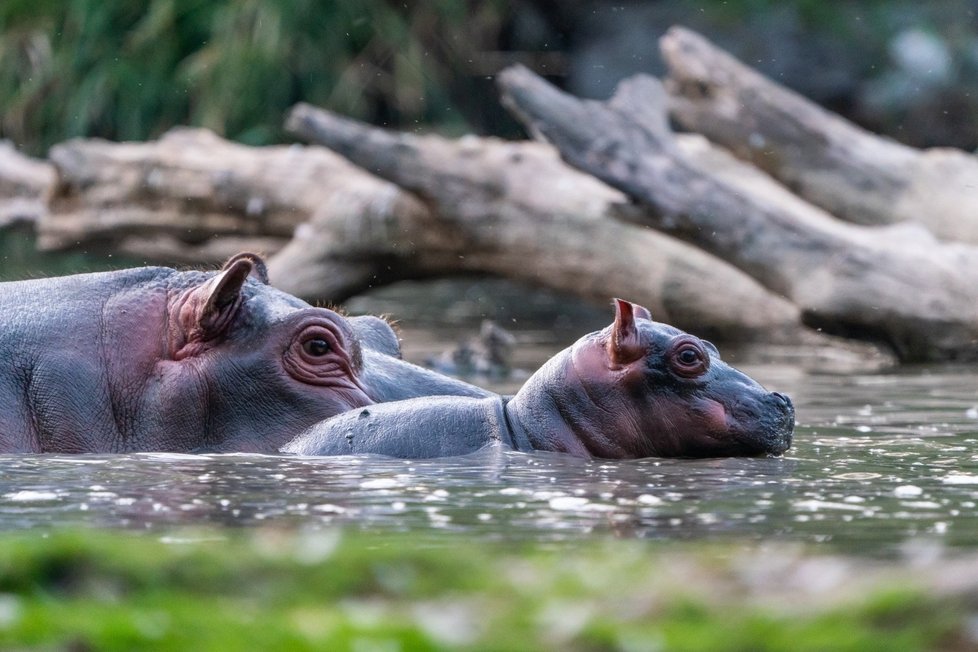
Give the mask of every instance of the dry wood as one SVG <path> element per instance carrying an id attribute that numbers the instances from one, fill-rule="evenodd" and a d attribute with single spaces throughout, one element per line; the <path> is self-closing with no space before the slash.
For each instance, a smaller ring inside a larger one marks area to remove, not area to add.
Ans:
<path id="1" fill-rule="evenodd" d="M 978 156 L 945 147 L 921 151 L 866 131 L 757 73 L 694 32 L 675 26 L 660 40 L 660 47 L 669 71 L 670 113 L 682 126 L 702 134 L 777 178 L 801 196 L 840 218 L 867 226 L 917 220 L 942 239 L 978 243 Z"/>
<path id="2" fill-rule="evenodd" d="M 348 273 L 351 264 L 360 264 L 362 273 L 376 274 L 378 283 L 400 278 L 467 273 L 487 273 L 540 285 L 602 302 L 619 295 L 647 305 L 656 317 L 701 334 L 728 339 L 797 340 L 801 335 L 798 309 L 731 266 L 688 245 L 645 228 L 610 218 L 626 197 L 602 183 L 563 164 L 551 147 L 543 145 L 467 137 L 460 140 L 392 133 L 301 104 L 292 111 L 286 126 L 301 137 L 330 147 L 358 165 L 418 195 L 428 210 L 401 212 L 389 221 L 368 213 L 355 222 L 338 222 L 327 213 L 317 216 L 270 264 L 272 279 L 284 288 L 308 295 L 317 284 Z"/>
<path id="3" fill-rule="evenodd" d="M 505 102 L 532 132 L 553 142 L 567 162 L 611 184 L 652 209 L 642 214 L 631 213 L 629 217 L 690 242 L 729 261 L 801 307 L 805 322 L 845 335 L 883 340 L 905 360 L 978 359 L 978 249 L 964 245 L 940 244 L 921 227 L 867 227 L 848 224 L 797 198 L 762 172 L 701 141 L 677 140 L 667 124 L 667 94 L 657 79 L 641 76 L 625 81 L 610 102 L 584 101 L 563 93 L 525 68 L 513 67 L 499 76 Z"/>
<path id="4" fill-rule="evenodd" d="M 37 223 L 40 249 L 100 247 L 108 251 L 133 254 L 151 261 L 201 263 L 216 263 L 243 249 L 272 253 L 285 245 L 297 227 L 339 195 L 362 204 L 375 202 L 378 194 L 398 194 L 396 189 L 371 177 L 327 149 L 297 145 L 256 148 L 231 143 L 204 129 L 175 129 L 158 141 L 143 143 L 114 143 L 97 140 L 74 140 L 54 147 L 50 153 L 60 178 L 48 215 Z M 356 200 L 345 189 L 365 182 L 377 191 Z"/>
<path id="5" fill-rule="evenodd" d="M 45 162 L 32 159 L 19 153 L 8 141 L 0 141 L 0 229 L 22 223 L 33 224 L 47 211 L 47 199 L 55 182 L 55 172 L 53 166 Z"/>

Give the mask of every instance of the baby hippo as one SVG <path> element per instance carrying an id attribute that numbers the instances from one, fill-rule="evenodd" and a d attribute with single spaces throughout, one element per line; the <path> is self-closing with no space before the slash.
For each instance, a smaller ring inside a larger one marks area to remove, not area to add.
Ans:
<path id="1" fill-rule="evenodd" d="M 471 398 L 442 396 L 405 400 L 359 408 L 315 424 L 282 448 L 282 452 L 309 455 L 377 454 L 406 458 L 426 458 L 467 454 L 491 445 L 502 445 L 520 451 L 558 451 L 585 458 L 706 457 L 781 454 L 790 447 L 795 412 L 788 396 L 767 391 L 751 378 L 722 362 L 714 345 L 673 327 L 652 321 L 648 309 L 616 298 L 615 323 L 601 331 L 589 334 L 552 358 L 530 378 L 514 397 Z"/>

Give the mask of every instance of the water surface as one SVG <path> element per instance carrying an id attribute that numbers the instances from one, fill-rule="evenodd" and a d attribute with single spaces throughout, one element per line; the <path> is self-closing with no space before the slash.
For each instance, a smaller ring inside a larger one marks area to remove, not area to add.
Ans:
<path id="1" fill-rule="evenodd" d="M 467 457 L 427 461 L 405 461 L 377 457 L 307 458 L 244 455 L 0 456 L 0 530 L 81 525 L 166 531 L 177 525 L 245 527 L 270 524 L 300 528 L 342 527 L 372 531 L 409 531 L 420 537 L 447 530 L 490 539 L 543 542 L 606 536 L 677 541 L 693 540 L 803 543 L 876 558 L 978 550 L 978 370 L 949 366 L 881 368 L 854 353 L 825 357 L 823 352 L 764 347 L 723 353 L 768 388 L 789 393 L 795 399 L 798 425 L 792 449 L 781 458 L 685 460 L 585 461 L 557 454 L 485 451 Z M 519 339 L 513 363 L 527 372 L 578 336 L 610 322 L 609 309 L 564 306 L 548 295 L 498 302 L 506 287 L 448 285 L 441 294 L 428 286 L 404 303 L 403 290 L 354 303 L 361 312 L 402 314 L 406 357 L 418 362 L 475 331 L 486 315 L 512 329 Z M 480 381 L 500 392 L 515 392 L 526 373 Z"/>
<path id="2" fill-rule="evenodd" d="M 855 554 L 886 558 L 933 547 L 961 552 L 978 549 L 978 373 L 955 367 L 912 368 L 872 373 L 821 373 L 778 364 L 742 365 L 761 382 L 796 397 L 798 426 L 792 450 L 781 458 L 685 460 L 585 461 L 562 455 L 485 451 L 462 458 L 410 462 L 377 457 L 307 458 L 244 455 L 0 456 L 0 530 L 83 524 L 161 530 L 177 525 L 328 527 L 410 532 L 456 531 L 487 538 L 521 541 L 564 541 L 600 536 L 669 540 L 719 540 L 804 542 Z"/>

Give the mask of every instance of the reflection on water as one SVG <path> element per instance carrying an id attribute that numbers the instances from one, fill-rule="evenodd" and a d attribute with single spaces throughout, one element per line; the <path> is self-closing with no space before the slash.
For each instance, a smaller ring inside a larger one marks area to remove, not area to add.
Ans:
<path id="1" fill-rule="evenodd" d="M 819 354 L 794 351 L 789 359 L 767 350 L 740 352 L 738 364 L 770 389 L 788 392 L 795 399 L 798 423 L 793 449 L 783 458 L 692 460 L 584 461 L 560 455 L 486 451 L 459 459 L 408 461 L 379 458 L 296 458 L 252 455 L 0 456 L 0 530 L 75 525 L 167 529 L 178 524 L 235 526 L 342 527 L 381 531 L 409 531 L 421 537 L 436 531 L 457 531 L 492 539 L 544 542 L 610 536 L 671 540 L 738 540 L 803 542 L 868 556 L 897 556 L 917 548 L 978 551 L 978 371 L 957 367 L 907 368 L 877 372 L 849 359 L 850 372 L 840 373 L 838 358 L 826 369 Z M 452 324 L 426 322 L 381 298 L 358 306 L 360 312 L 399 314 L 415 327 L 404 332 L 406 358 L 417 361 L 452 345 L 461 333 L 471 334 L 484 316 L 498 320 L 517 334 L 516 366 L 530 370 L 573 339 L 610 321 L 610 309 L 555 310 L 550 297 L 502 303 L 521 306 L 521 314 L 482 310 L 506 288 L 469 289 L 460 297 L 457 285 L 441 297 L 428 286 L 421 314 L 437 314 Z M 519 377 L 494 385 L 496 391 L 515 392 Z M 468 306 L 467 313 L 451 316 L 448 305 Z"/>

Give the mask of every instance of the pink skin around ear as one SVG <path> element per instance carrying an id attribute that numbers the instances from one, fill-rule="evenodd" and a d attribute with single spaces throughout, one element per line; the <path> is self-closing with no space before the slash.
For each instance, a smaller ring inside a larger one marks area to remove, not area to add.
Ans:
<path id="1" fill-rule="evenodd" d="M 178 300 L 179 306 L 175 312 L 177 317 L 175 326 L 178 332 L 174 333 L 174 359 L 181 359 L 199 354 L 208 347 L 210 342 L 224 333 L 232 321 L 237 310 L 241 289 L 253 268 L 252 262 L 247 259 L 239 259 L 205 283 L 188 291 Z"/>
<path id="2" fill-rule="evenodd" d="M 616 312 L 615 319 L 611 329 L 611 335 L 607 344 L 607 348 L 609 359 L 614 366 L 625 366 L 639 359 L 645 355 L 645 349 L 642 345 L 640 336 L 635 324 L 636 308 L 641 312 L 648 313 L 646 309 L 621 299 L 614 299 Z"/>

